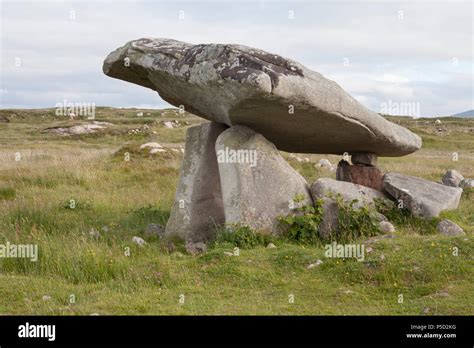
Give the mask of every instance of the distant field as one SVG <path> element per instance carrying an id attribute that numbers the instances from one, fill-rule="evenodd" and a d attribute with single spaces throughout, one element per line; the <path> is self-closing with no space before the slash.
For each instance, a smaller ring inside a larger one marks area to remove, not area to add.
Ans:
<path id="1" fill-rule="evenodd" d="M 21 259 L 0 259 L 0 314 L 58 314 L 62 315 L 117 314 L 321 314 L 378 315 L 413 314 L 417 315 L 474 314 L 474 190 L 464 190 L 460 209 L 442 214 L 466 230 L 466 236 L 449 238 L 438 235 L 432 224 L 396 225 L 396 237 L 372 243 L 364 261 L 324 258 L 324 245 L 304 246 L 276 239 L 277 250 L 260 247 L 240 251 L 240 256 L 225 256 L 223 251 L 232 251 L 234 245 L 227 243 L 216 244 L 202 256 L 189 256 L 178 242 L 175 246 L 144 234 L 149 223 L 166 224 L 174 197 L 186 128 L 206 121 L 188 113 L 180 114 L 177 109 L 155 110 L 120 109 L 97 107 L 95 121 L 113 123 L 97 133 L 65 136 L 43 131 L 48 128 L 92 123 L 85 119 L 72 120 L 55 114 L 55 109 L 21 110 L 0 110 L 0 243 L 39 244 L 40 257 L 37 262 Z M 393 122 L 401 124 L 420 135 L 424 142 L 422 150 L 402 158 L 379 158 L 379 165 L 384 172 L 394 171 L 439 181 L 447 169 L 456 169 L 466 177 L 474 178 L 474 119 L 442 118 L 439 125 L 432 119 L 413 119 L 398 117 L 387 117 Z M 335 177 L 335 173 L 313 166 L 323 157 L 337 164 L 341 156 L 297 154 L 301 162 L 285 153 L 289 163 L 311 182 L 321 177 Z M 165 155 L 151 155 L 139 149 L 140 144 L 154 141 L 172 150 Z M 147 246 L 140 247 L 131 242 L 134 235 L 147 240 Z M 176 120 L 179 126 L 167 129 L 162 122 Z M 319 267 L 307 269 L 317 258 L 324 261 Z M 453 247 L 459 248 L 459 256 L 453 256 Z M 90 234 L 91 230 L 99 231 L 99 237 Z M 131 156 L 125 161 L 125 152 Z"/>

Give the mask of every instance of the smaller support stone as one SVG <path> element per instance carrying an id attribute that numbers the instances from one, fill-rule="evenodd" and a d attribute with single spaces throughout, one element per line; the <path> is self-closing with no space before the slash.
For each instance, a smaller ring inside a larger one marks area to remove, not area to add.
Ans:
<path id="1" fill-rule="evenodd" d="M 383 191 L 383 175 L 382 171 L 378 168 L 374 166 L 370 166 L 358 164 L 350 165 L 346 160 L 341 160 L 338 164 L 336 175 L 336 179 L 339 181 L 345 181 L 375 189 L 376 190 Z"/>
<path id="2" fill-rule="evenodd" d="M 373 153 L 356 153 L 352 154 L 351 159 L 352 164 L 361 164 L 371 166 L 376 166 L 377 162 L 377 155 Z"/>

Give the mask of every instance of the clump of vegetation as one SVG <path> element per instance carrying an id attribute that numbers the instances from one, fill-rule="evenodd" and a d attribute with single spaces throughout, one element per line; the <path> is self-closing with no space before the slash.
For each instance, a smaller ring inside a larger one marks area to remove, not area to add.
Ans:
<path id="1" fill-rule="evenodd" d="M 272 238 L 271 236 L 264 234 L 258 232 L 248 226 L 242 225 L 232 225 L 234 226 L 229 226 L 223 231 L 219 233 L 215 241 L 216 245 L 227 243 L 231 244 L 241 249 L 252 249 L 259 246 L 264 246 L 271 242 Z"/>
<path id="2" fill-rule="evenodd" d="M 317 200 L 314 205 L 306 205 L 302 204 L 305 198 L 303 195 L 297 195 L 293 200 L 294 204 L 296 205 L 295 214 L 291 214 L 279 218 L 281 225 L 285 231 L 284 236 L 290 241 L 291 241 L 303 244 L 314 244 L 318 242 L 319 236 L 319 224 L 321 223 L 323 214 L 323 200 L 321 199 Z"/>
<path id="3" fill-rule="evenodd" d="M 72 198 L 60 204 L 62 208 L 69 210 L 92 210 L 93 208 L 92 204 L 89 201 L 85 200 L 80 200 L 72 199 Z"/>
<path id="4" fill-rule="evenodd" d="M 386 200 L 377 200 L 376 198 L 375 202 L 376 210 L 380 213 L 384 215 L 388 220 L 397 226 L 403 226 L 411 231 L 415 231 L 419 234 L 431 234 L 436 233 L 436 227 L 439 220 L 438 218 L 434 218 L 430 219 L 417 217 L 412 215 L 408 209 L 404 207 L 398 207 L 394 202 Z"/>
<path id="5" fill-rule="evenodd" d="M 4 187 L 6 188 L 0 188 L 0 200 L 13 200 L 16 196 L 16 191 L 14 188 L 8 187 Z"/>
<path id="6" fill-rule="evenodd" d="M 153 223 L 157 223 L 165 226 L 170 215 L 170 211 L 159 208 L 149 204 L 141 207 L 129 210 L 126 215 L 120 221 L 121 226 L 127 229 L 132 229 L 136 231 L 144 232 L 148 224 Z"/>
<path id="7" fill-rule="evenodd" d="M 358 200 L 356 199 L 349 202 L 344 201 L 343 197 L 339 194 L 334 198 L 338 206 L 338 221 L 337 238 L 339 242 L 351 241 L 361 237 L 371 237 L 381 233 L 379 225 L 379 219 L 376 210 L 368 206 L 357 207 Z"/>
<path id="8" fill-rule="evenodd" d="M 336 203 L 338 207 L 337 227 L 328 238 L 322 238 L 318 230 L 323 218 L 323 205 L 324 201 L 321 199 L 316 200 L 313 205 L 303 205 L 304 196 L 295 196 L 294 201 L 297 206 L 294 213 L 279 218 L 282 225 L 285 230 L 284 236 L 287 240 L 301 244 L 306 244 L 313 245 L 326 240 L 326 239 L 344 242 L 353 240 L 363 236 L 370 237 L 380 233 L 379 220 L 376 210 L 370 207 L 357 207 L 357 199 L 347 203 L 340 194 L 332 198 Z"/>

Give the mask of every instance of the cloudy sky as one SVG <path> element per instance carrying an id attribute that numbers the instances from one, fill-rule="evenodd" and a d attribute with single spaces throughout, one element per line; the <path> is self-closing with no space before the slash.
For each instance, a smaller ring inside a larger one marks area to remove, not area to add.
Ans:
<path id="1" fill-rule="evenodd" d="M 473 33 L 473 1 L 439 1 L 252 1 L 248 0 L 226 1 L 106 1 L 17 1 L 0 0 L 1 8 L 1 63 L 0 108 L 27 108 L 52 107 L 61 101 L 94 103 L 98 106 L 157 108 L 169 106 L 155 92 L 139 86 L 107 77 L 102 72 L 102 63 L 107 54 L 128 41 L 143 37 L 171 38 L 192 43 L 237 43 L 260 48 L 295 60 L 337 82 L 364 105 L 378 112 L 389 103 L 417 103 L 421 116 L 442 116 L 473 109 L 474 60 Z"/>

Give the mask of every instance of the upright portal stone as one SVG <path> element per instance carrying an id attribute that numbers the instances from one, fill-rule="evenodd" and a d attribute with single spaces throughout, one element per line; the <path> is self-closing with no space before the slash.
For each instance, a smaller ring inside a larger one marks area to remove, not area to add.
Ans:
<path id="1" fill-rule="evenodd" d="M 458 207 L 463 190 L 461 188 L 445 186 L 437 183 L 420 178 L 394 173 L 386 173 L 383 180 L 384 189 L 394 198 L 398 201 L 403 203 L 403 207 L 407 208 L 413 215 L 428 218 L 437 217 L 439 213 L 445 210 L 452 210 Z"/>
<path id="2" fill-rule="evenodd" d="M 212 122 L 198 126 L 192 127 L 187 130 L 185 152 L 179 178 L 175 201 L 171 211 L 171 215 L 166 227 L 166 236 L 177 236 L 191 242 L 206 242 L 212 239 L 215 227 L 225 223 L 219 172 L 214 148 L 216 139 L 227 127 L 224 125 Z"/>
<path id="3" fill-rule="evenodd" d="M 216 150 L 219 169 L 226 221 L 227 224 L 242 224 L 265 233 L 277 234 L 281 232 L 278 217 L 288 215 L 294 207 L 293 202 L 294 197 L 301 194 L 304 198 L 303 204 L 312 204 L 309 188 L 305 179 L 298 173 L 284 160 L 275 146 L 261 135 L 244 126 L 233 126 L 219 136 L 216 143 Z"/>
<path id="4" fill-rule="evenodd" d="M 376 113 L 367 109 L 348 94 L 336 83 L 296 62 L 262 50 L 241 45 L 223 44 L 203 44 L 195 45 L 168 39 L 143 38 L 129 42 L 109 55 L 104 61 L 103 70 L 106 75 L 134 83 L 157 91 L 163 99 L 176 106 L 183 105 L 187 111 L 210 120 L 229 125 L 246 125 L 276 145 L 278 149 L 290 152 L 333 154 L 373 153 L 380 156 L 403 156 L 421 148 L 421 138 L 407 129 L 390 122 Z"/>

